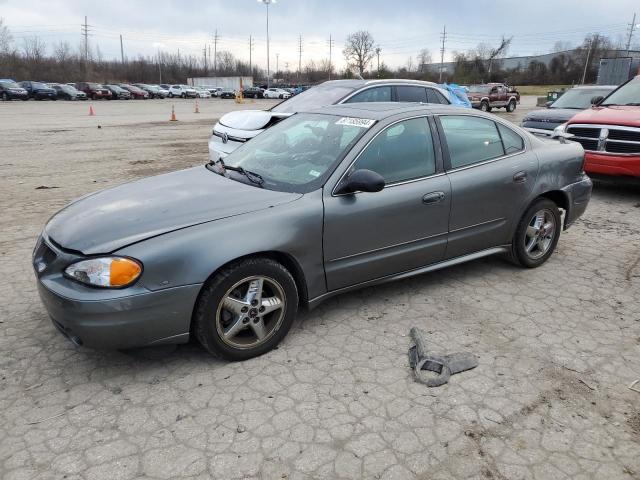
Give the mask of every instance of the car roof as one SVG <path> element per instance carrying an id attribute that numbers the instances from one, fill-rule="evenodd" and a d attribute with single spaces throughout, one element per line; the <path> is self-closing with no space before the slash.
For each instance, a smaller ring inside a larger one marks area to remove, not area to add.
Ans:
<path id="1" fill-rule="evenodd" d="M 365 102 L 357 103 L 332 105 L 306 111 L 299 113 L 312 113 L 329 114 L 339 116 L 345 116 L 377 120 L 381 120 L 395 115 L 408 113 L 417 114 L 436 114 L 447 113 L 470 114 L 469 110 L 456 106 L 451 106 L 439 104 L 426 104 L 407 102 L 374 102 L 368 103 Z M 473 115 L 491 117 L 478 111 L 473 111 Z"/>
<path id="2" fill-rule="evenodd" d="M 586 90 L 593 89 L 614 89 L 618 87 L 614 85 L 579 85 L 581 86 L 576 86 L 571 88 L 567 90 L 578 89 Z"/>

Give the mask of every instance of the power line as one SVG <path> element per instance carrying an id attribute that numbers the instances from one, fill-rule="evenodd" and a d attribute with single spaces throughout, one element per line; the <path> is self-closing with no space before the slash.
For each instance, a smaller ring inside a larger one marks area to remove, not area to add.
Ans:
<path id="1" fill-rule="evenodd" d="M 298 81 L 300 80 L 301 70 L 301 63 L 303 48 L 302 39 L 302 35 L 299 35 L 299 58 L 298 77 Z"/>
<path id="2" fill-rule="evenodd" d="M 629 27 L 629 33 L 627 42 L 626 46 L 627 54 L 628 55 L 633 35 L 634 30 L 636 26 L 636 15 L 634 12 L 632 21 Z"/>
<path id="3" fill-rule="evenodd" d="M 214 42 L 214 59 L 213 57 L 214 65 L 214 77 L 217 77 L 217 45 L 219 37 L 216 28 L 215 33 L 213 38 Z"/>
<path id="4" fill-rule="evenodd" d="M 85 62 L 85 69 L 88 62 L 88 39 L 91 26 L 89 25 L 88 24 L 87 16 L 85 16 L 84 19 L 84 24 L 81 25 L 81 34 L 83 35 L 84 39 Z"/>
<path id="5" fill-rule="evenodd" d="M 330 34 L 328 42 L 329 48 L 329 66 L 328 79 L 331 80 L 332 60 L 332 50 L 334 42 L 333 38 L 332 40 L 332 35 Z"/>
<path id="6" fill-rule="evenodd" d="M 251 34 L 249 37 L 249 68 L 250 66 L 249 72 L 251 76 L 253 76 L 252 61 L 252 51 L 254 47 L 254 39 L 253 41 Z"/>

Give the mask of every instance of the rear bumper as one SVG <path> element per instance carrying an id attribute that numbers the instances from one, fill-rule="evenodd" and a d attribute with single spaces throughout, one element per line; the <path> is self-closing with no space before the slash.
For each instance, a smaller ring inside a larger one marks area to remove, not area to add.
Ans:
<path id="1" fill-rule="evenodd" d="M 188 342 L 192 311 L 200 289 L 200 285 L 191 285 L 113 299 L 89 300 L 67 298 L 50 289 L 39 279 L 37 284 L 40 297 L 56 328 L 76 345 L 105 349 L 120 349 L 152 345 L 182 343 Z"/>
<path id="2" fill-rule="evenodd" d="M 619 156 L 608 154 L 601 154 L 593 152 L 585 152 L 585 171 L 588 173 L 612 176 L 623 176 L 640 177 L 640 155 L 626 156 Z"/>
<path id="3" fill-rule="evenodd" d="M 574 222 L 584 214 L 588 205 L 592 192 L 593 184 L 590 178 L 585 174 L 581 180 L 565 187 L 562 190 L 565 194 L 568 200 L 568 208 L 565 215 L 564 230 L 568 229 Z"/>

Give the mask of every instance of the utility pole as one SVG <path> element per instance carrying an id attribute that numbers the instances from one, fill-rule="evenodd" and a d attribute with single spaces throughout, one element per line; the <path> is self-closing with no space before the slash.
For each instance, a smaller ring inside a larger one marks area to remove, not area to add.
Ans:
<path id="1" fill-rule="evenodd" d="M 279 53 L 276 53 L 276 69 L 275 73 L 276 75 L 279 71 Z"/>
<path id="2" fill-rule="evenodd" d="M 219 38 L 217 33 L 217 29 L 215 30 L 214 39 L 214 59 L 213 57 L 214 63 L 214 77 L 217 77 L 217 46 L 218 40 Z"/>
<path id="3" fill-rule="evenodd" d="M 381 49 L 378 45 L 375 51 L 377 58 L 377 75 L 379 78 L 380 74 L 380 55 Z"/>
<path id="4" fill-rule="evenodd" d="M 89 27 L 88 23 L 87 16 L 84 16 L 85 20 L 83 25 L 81 25 L 81 32 L 84 37 L 84 43 L 85 69 L 88 62 L 88 45 Z"/>
<path id="5" fill-rule="evenodd" d="M 440 64 L 439 81 L 441 84 L 442 80 L 443 71 L 444 55 L 445 51 L 446 33 L 446 24 L 443 28 L 443 31 L 441 37 L 442 42 L 441 53 L 441 60 Z"/>
<path id="6" fill-rule="evenodd" d="M 207 74 L 207 46 L 206 43 L 203 49 L 204 61 L 204 67 L 205 77 Z"/>
<path id="7" fill-rule="evenodd" d="M 121 57 L 121 61 L 123 64 L 125 63 L 124 58 L 123 41 L 122 35 L 120 35 L 120 41 Z"/>
<path id="8" fill-rule="evenodd" d="M 299 35 L 299 58 L 298 77 L 298 83 L 300 82 L 301 70 L 301 61 L 303 49 L 302 42 L 302 37 L 303 36 Z"/>
<path id="9" fill-rule="evenodd" d="M 329 66 L 328 79 L 331 80 L 332 60 L 332 49 L 334 41 L 333 42 L 332 37 L 330 33 L 329 42 Z"/>
<path id="10" fill-rule="evenodd" d="M 162 82 L 162 78 L 161 61 L 161 56 L 159 48 L 157 56 L 158 60 L 159 79 L 159 84 L 163 83 Z"/>
<path id="11" fill-rule="evenodd" d="M 636 15 L 634 12 L 632 23 L 628 26 L 630 27 L 629 34 L 626 46 L 627 54 L 628 56 L 629 54 L 630 48 L 633 34 L 636 27 Z"/>
<path id="12" fill-rule="evenodd" d="M 586 59 L 581 83 L 584 84 L 585 82 L 591 52 L 593 44 L 593 38 L 591 38 L 589 42 L 589 46 Z"/>
<path id="13" fill-rule="evenodd" d="M 254 42 L 251 35 L 249 37 L 249 75 L 252 76 L 253 76 L 252 67 L 252 51 L 254 47 Z"/>

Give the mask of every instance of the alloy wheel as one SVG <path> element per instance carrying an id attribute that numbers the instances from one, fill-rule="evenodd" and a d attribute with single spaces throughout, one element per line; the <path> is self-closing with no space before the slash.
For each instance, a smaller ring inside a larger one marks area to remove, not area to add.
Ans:
<path id="1" fill-rule="evenodd" d="M 254 348 L 264 343 L 277 332 L 284 318 L 286 310 L 286 298 L 283 287 L 274 279 L 263 276 L 253 276 L 241 280 L 231 287 L 225 294 L 217 309 L 215 319 L 217 332 L 222 341 L 233 348 L 243 349 Z"/>
<path id="2" fill-rule="evenodd" d="M 544 256 L 549 250 L 553 244 L 557 229 L 556 221 L 552 212 L 547 209 L 542 209 L 535 213 L 533 217 L 529 221 L 524 238 L 525 248 L 525 252 L 531 259 L 535 260 Z"/>

